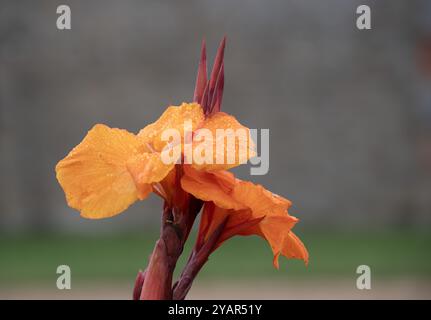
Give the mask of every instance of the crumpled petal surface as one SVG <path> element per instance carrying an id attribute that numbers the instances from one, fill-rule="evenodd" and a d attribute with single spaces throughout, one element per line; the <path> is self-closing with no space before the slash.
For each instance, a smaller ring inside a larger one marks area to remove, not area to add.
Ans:
<path id="1" fill-rule="evenodd" d="M 184 171 L 185 173 L 181 180 L 181 186 L 185 191 L 194 195 L 195 197 L 205 201 L 212 201 L 221 208 L 238 210 L 246 208 L 243 204 L 237 201 L 231 194 L 235 185 L 235 178 L 232 173 L 225 171 L 206 172 L 193 169 L 190 165 L 184 165 Z"/>
<path id="2" fill-rule="evenodd" d="M 179 106 L 171 106 L 167 108 L 158 120 L 142 129 L 138 134 L 138 135 L 144 142 L 149 144 L 153 147 L 155 151 L 161 152 L 168 143 L 168 141 L 162 141 L 162 135 L 165 130 L 172 129 L 179 131 L 181 138 L 181 143 L 184 143 L 184 124 L 188 122 L 191 124 L 190 130 L 196 130 L 204 120 L 204 113 L 201 106 L 196 103 L 184 103 Z"/>
<path id="3" fill-rule="evenodd" d="M 126 164 L 127 168 L 131 175 L 136 185 L 138 192 L 138 196 L 141 201 L 146 198 L 148 194 L 152 190 L 151 185 L 153 183 L 158 182 L 164 179 L 174 167 L 176 163 L 169 164 L 165 164 L 162 160 L 159 153 L 156 152 L 152 153 L 142 153 L 129 158 Z"/>
<path id="4" fill-rule="evenodd" d="M 210 171 L 215 170 L 226 170 L 247 162 L 252 157 L 256 156 L 255 145 L 251 137 L 249 129 L 238 122 L 234 117 L 223 112 L 217 112 L 208 117 L 199 129 L 194 132 L 193 141 L 193 154 L 206 152 L 203 150 L 212 150 L 208 158 L 213 160 L 200 163 L 193 162 L 193 167 L 197 169 Z M 226 134 L 221 134 L 222 130 Z"/>
<path id="5" fill-rule="evenodd" d="M 126 166 L 127 161 L 131 156 L 136 155 L 145 150 L 138 138 L 128 131 L 97 124 L 88 133 L 81 143 L 77 146 L 62 160 L 56 165 L 56 172 L 57 178 L 64 191 L 69 206 L 80 211 L 83 217 L 94 219 L 110 217 L 120 213 L 138 199 L 138 193 L 134 181 Z"/>

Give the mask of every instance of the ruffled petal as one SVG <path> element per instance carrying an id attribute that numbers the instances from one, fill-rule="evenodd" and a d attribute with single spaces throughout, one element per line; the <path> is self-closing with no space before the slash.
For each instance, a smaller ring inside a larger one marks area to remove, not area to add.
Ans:
<path id="1" fill-rule="evenodd" d="M 235 184 L 235 179 L 232 173 L 226 172 L 218 172 L 210 173 L 193 169 L 191 166 L 184 165 L 184 175 L 181 180 L 181 187 L 187 192 L 194 195 L 197 198 L 206 201 L 213 201 L 218 206 L 222 208 L 239 210 L 245 208 L 245 206 L 234 199 L 231 194 Z"/>
<path id="2" fill-rule="evenodd" d="M 237 179 L 230 173 L 225 171 L 204 172 L 188 167 L 182 179 L 182 186 L 185 190 L 201 200 L 207 201 L 202 216 L 199 238 L 207 239 L 221 222 L 228 216 L 227 223 L 217 246 L 234 235 L 257 235 L 267 240 L 274 254 L 274 266 L 278 269 L 278 258 L 280 254 L 290 258 L 298 258 L 308 262 L 308 254 L 304 246 L 296 236 L 290 231 L 299 220 L 288 214 L 287 210 L 291 205 L 290 201 L 271 192 L 259 185 Z"/>
<path id="3" fill-rule="evenodd" d="M 188 130 L 195 130 L 200 126 L 204 119 L 204 113 L 200 105 L 196 103 L 184 103 L 179 106 L 171 106 L 167 108 L 158 120 L 142 129 L 138 134 L 144 143 L 151 145 L 155 151 L 161 152 L 170 141 L 163 141 L 162 136 L 163 132 L 170 133 L 166 130 L 172 129 L 177 131 L 180 135 L 181 139 L 178 143 L 184 143 L 184 126 L 188 124 L 191 126 Z"/>
<path id="4" fill-rule="evenodd" d="M 208 117 L 200 128 L 194 132 L 193 139 L 193 167 L 197 169 L 210 171 L 215 170 L 226 170 L 247 162 L 252 157 L 256 155 L 255 150 L 255 145 L 251 137 L 249 129 L 241 124 L 232 116 L 222 112 L 217 112 Z"/>
<path id="5" fill-rule="evenodd" d="M 153 153 L 144 153 L 136 155 L 130 158 L 127 162 L 126 166 L 132 177 L 135 183 L 138 190 L 138 195 L 141 200 L 147 197 L 148 193 L 152 191 L 151 185 L 152 183 L 159 182 L 165 178 L 173 168 L 176 163 L 166 164 L 163 162 L 159 153 L 155 152 Z"/>
<path id="6" fill-rule="evenodd" d="M 213 171 L 209 172 L 197 170 L 192 166 L 184 165 L 184 175 L 181 180 L 183 189 L 198 198 L 205 201 L 213 201 L 220 208 L 238 210 L 248 208 L 252 210 L 254 218 L 267 215 L 276 216 L 289 216 L 287 210 L 291 205 L 290 201 L 265 189 L 263 186 L 235 178 L 233 174 L 227 171 Z"/>
<path id="7" fill-rule="evenodd" d="M 274 266 L 278 269 L 279 268 L 278 259 L 279 255 L 290 251 L 285 246 L 285 239 L 288 235 L 298 220 L 291 216 L 285 215 L 287 216 L 267 216 L 257 225 L 252 227 L 248 230 L 244 230 L 247 232 L 258 235 L 265 239 L 269 244 L 272 250 L 274 257 L 273 262 Z M 286 257 L 292 257 L 287 255 L 286 255 Z"/>
<path id="8" fill-rule="evenodd" d="M 138 194 L 135 184 L 126 166 L 127 160 L 132 156 L 140 153 L 145 149 L 135 135 L 125 130 L 115 128 L 113 129 L 101 124 L 96 124 L 88 133 L 81 143 L 77 146 L 62 160 L 57 164 L 56 169 L 57 178 L 64 191 L 69 206 L 80 211 L 83 217 L 95 219 L 110 217 L 120 213 L 137 200 Z"/>
<path id="9" fill-rule="evenodd" d="M 232 196 L 238 201 L 247 205 L 247 207 L 252 208 L 254 216 L 268 215 L 275 216 L 285 216 L 287 213 L 287 209 L 292 205 L 291 201 L 273 193 L 258 184 L 254 184 L 251 182 L 238 180 L 233 191 Z"/>
<path id="10" fill-rule="evenodd" d="M 285 236 L 283 247 L 281 253 L 285 256 L 289 258 L 291 258 L 300 259 L 304 261 L 307 266 L 309 259 L 309 254 L 305 246 L 299 238 L 291 231 Z"/>

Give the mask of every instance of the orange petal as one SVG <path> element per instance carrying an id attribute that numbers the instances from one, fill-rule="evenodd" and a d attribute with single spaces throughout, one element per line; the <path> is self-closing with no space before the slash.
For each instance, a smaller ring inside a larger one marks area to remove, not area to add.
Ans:
<path id="1" fill-rule="evenodd" d="M 177 171 L 175 166 L 161 182 L 160 180 L 160 184 L 164 192 L 165 193 L 161 195 L 167 202 L 171 207 L 175 204 L 179 204 L 181 203 L 181 199 L 177 199 L 179 198 L 178 194 L 182 194 L 183 192 L 179 186 L 179 181 L 177 178 Z"/>
<path id="2" fill-rule="evenodd" d="M 274 257 L 273 261 L 274 265 L 277 269 L 279 268 L 278 261 L 278 257 L 284 248 L 284 240 L 298 220 L 291 216 L 267 216 L 255 227 L 250 228 L 255 231 L 255 234 L 259 235 L 268 241 L 271 247 Z"/>
<path id="3" fill-rule="evenodd" d="M 223 209 L 216 207 L 213 220 L 216 221 L 211 223 L 215 225 L 210 230 L 214 230 L 224 219 L 228 214 L 229 218 L 221 235 L 217 244 L 217 247 L 221 245 L 225 241 L 230 238 L 236 235 L 248 235 L 257 234 L 251 230 L 259 230 L 257 229 L 252 229 L 261 222 L 265 217 L 253 218 L 252 213 L 250 209 L 245 209 L 237 211 L 233 210 L 229 210 Z M 219 218 L 220 215 L 223 218 Z"/>
<path id="4" fill-rule="evenodd" d="M 184 165 L 184 175 L 181 182 L 184 190 L 198 198 L 205 201 L 212 201 L 221 208 L 238 210 L 248 208 L 252 210 L 253 218 L 264 216 L 289 216 L 287 210 L 291 205 L 290 201 L 282 197 L 272 193 L 260 185 L 257 185 L 247 181 L 243 181 L 235 178 L 233 174 L 227 171 L 213 171 L 209 172 L 197 170 L 192 166 Z"/>
<path id="5" fill-rule="evenodd" d="M 138 138 L 125 130 L 113 129 L 101 124 L 96 124 L 88 133 L 81 143 L 77 146 L 62 160 L 56 166 L 57 178 L 64 191 L 69 206 L 80 211 L 82 216 L 94 219 L 110 217 L 120 213 L 137 200 L 138 194 L 133 180 L 126 167 L 127 160 L 132 156 L 142 152 L 143 148 Z"/>
<path id="6" fill-rule="evenodd" d="M 204 205 L 198 237 L 199 241 L 203 241 L 209 238 L 216 228 L 228 217 L 227 223 L 218 241 L 215 249 L 220 246 L 223 242 L 236 235 L 248 236 L 249 235 L 258 235 L 268 242 L 272 250 L 274 256 L 273 263 L 276 268 L 279 269 L 278 258 L 280 254 L 290 258 L 298 258 L 308 262 L 308 255 L 305 248 L 297 237 L 294 242 L 291 230 L 298 220 L 290 216 L 263 216 L 259 218 L 254 218 L 250 209 L 238 210 L 238 211 L 219 208 L 209 201 Z"/>
<path id="7" fill-rule="evenodd" d="M 153 153 L 142 153 L 134 156 L 129 159 L 126 164 L 127 168 L 131 175 L 134 181 L 139 192 L 138 196 L 141 200 L 147 197 L 148 193 L 152 191 L 151 184 L 155 182 L 159 182 L 165 178 L 173 168 L 175 165 L 174 163 L 170 164 L 165 164 L 160 157 L 160 153 L 155 152 Z"/>
<path id="8" fill-rule="evenodd" d="M 226 228 L 237 229 L 236 234 L 245 236 L 252 235 L 258 235 L 268 242 L 274 255 L 274 265 L 278 270 L 278 257 L 281 253 L 288 257 L 293 257 L 294 253 L 288 245 L 291 246 L 291 242 L 287 243 L 286 238 L 298 220 L 294 217 L 288 215 L 280 216 L 275 216 L 269 215 L 257 217 L 252 212 L 252 210 L 242 210 L 240 211 L 231 212 Z M 227 230 L 223 233 L 221 241 L 224 241 L 228 238 L 236 235 Z M 246 226 L 247 222 L 250 222 L 250 226 Z M 211 230 L 215 229 L 214 225 L 211 229 Z M 216 209 L 215 212 L 220 211 Z M 291 255 L 287 255 L 288 252 Z"/>
<path id="9" fill-rule="evenodd" d="M 309 260 L 309 256 L 308 252 L 306 248 L 300 239 L 291 231 L 286 235 L 281 253 L 285 256 L 289 258 L 291 258 L 300 259 L 304 261 L 307 266 Z"/>
<path id="10" fill-rule="evenodd" d="M 242 234 L 238 232 L 247 229 L 247 222 L 253 220 L 251 217 L 251 213 L 249 209 L 244 209 L 236 211 L 235 210 L 225 209 L 218 207 L 212 202 L 206 202 L 204 205 L 198 233 L 198 240 L 206 240 L 228 216 L 229 218 L 221 234 L 214 250 L 218 247 L 225 241 L 235 235 Z M 250 224 L 254 225 L 255 223 Z"/>
<path id="11" fill-rule="evenodd" d="M 287 209 L 291 206 L 291 202 L 287 199 L 272 193 L 259 185 L 255 185 L 250 182 L 244 181 L 240 181 L 236 186 L 233 193 L 236 200 L 242 203 L 246 203 L 249 207 L 253 209 L 253 217 L 264 215 L 266 217 L 257 225 L 245 231 L 260 235 L 266 239 L 271 246 L 274 256 L 274 266 L 278 269 L 278 256 L 281 254 L 289 258 L 303 259 L 306 264 L 308 263 L 308 253 L 302 242 L 290 231 L 297 222 L 298 219 L 288 214 Z"/>
<path id="12" fill-rule="evenodd" d="M 255 156 L 255 145 L 250 135 L 250 130 L 246 127 L 242 125 L 232 116 L 222 112 L 216 112 L 206 119 L 201 128 L 194 132 L 193 145 L 193 165 L 196 169 L 203 170 L 224 170 L 235 167 L 241 164 L 246 163 L 249 158 Z M 203 163 L 199 163 L 196 158 L 196 155 L 202 155 Z"/>
<path id="13" fill-rule="evenodd" d="M 230 194 L 234 186 L 235 181 L 233 175 L 227 172 L 215 174 L 196 170 L 187 165 L 184 165 L 184 175 L 181 180 L 181 187 L 187 192 L 194 195 L 197 198 L 206 201 L 213 201 L 218 206 L 222 208 L 239 210 L 245 208 L 245 206 L 235 200 Z M 229 178 L 231 181 L 229 184 Z"/>
<path id="14" fill-rule="evenodd" d="M 204 119 L 204 114 L 200 105 L 196 103 L 184 103 L 179 106 L 169 106 L 157 121 L 147 126 L 140 131 L 138 135 L 144 142 L 149 144 L 157 151 L 161 152 L 169 141 L 162 141 L 162 135 L 165 130 L 172 129 L 178 130 L 181 137 L 181 141 L 177 141 L 180 143 L 184 141 L 184 125 L 188 123 L 191 125 L 190 131 L 198 128 Z"/>
<path id="15" fill-rule="evenodd" d="M 239 202 L 244 204 L 253 210 L 253 215 L 256 217 L 264 215 L 279 216 L 284 216 L 287 214 L 287 210 L 291 205 L 290 201 L 267 190 L 263 186 L 246 181 L 237 180 L 237 182 L 233 191 L 232 196 Z"/>

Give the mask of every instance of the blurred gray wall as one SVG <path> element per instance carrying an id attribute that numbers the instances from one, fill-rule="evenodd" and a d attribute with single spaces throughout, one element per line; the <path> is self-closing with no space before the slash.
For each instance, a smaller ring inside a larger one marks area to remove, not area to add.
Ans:
<path id="1" fill-rule="evenodd" d="M 270 173 L 250 178 L 293 200 L 295 205 L 293 212 L 303 221 L 302 226 L 359 226 L 368 228 L 401 225 L 430 225 L 430 172 L 418 163 L 416 148 L 415 90 L 420 80 L 415 67 L 416 24 L 420 1 L 355 1 L 351 0 L 239 1 L 115 1 L 0 1 L 0 184 L 0 229 L 7 231 L 26 229 L 44 230 L 49 229 L 109 230 L 142 226 L 158 222 L 161 205 L 156 197 L 135 205 L 122 215 L 105 221 L 87 221 L 66 206 L 63 193 L 55 179 L 54 165 L 69 152 L 95 123 L 103 123 L 135 132 L 157 118 L 167 105 L 191 100 L 201 40 L 206 37 L 211 61 L 221 36 L 227 35 L 225 96 L 223 109 L 251 128 L 270 128 Z M 72 9 L 72 31 L 56 30 L 56 6 L 67 3 Z M 360 31 L 356 29 L 356 6 L 369 3 L 372 11 L 372 30 Z M 248 178 L 248 168 L 236 170 L 241 177 Z"/>

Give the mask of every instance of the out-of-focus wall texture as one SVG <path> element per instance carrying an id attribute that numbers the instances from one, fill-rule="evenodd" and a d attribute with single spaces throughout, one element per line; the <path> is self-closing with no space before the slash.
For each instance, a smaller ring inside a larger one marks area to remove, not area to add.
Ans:
<path id="1" fill-rule="evenodd" d="M 302 225 L 363 227 L 409 225 L 429 227 L 431 218 L 430 174 L 431 158 L 429 79 L 421 68 L 419 53 L 422 43 L 431 36 L 431 13 L 428 1 L 282 0 L 251 1 L 148 1 L 10 1 L 0 0 L 0 228 L 4 231 L 35 229 L 111 230 L 150 223 L 158 224 L 160 203 L 155 197 L 143 203 L 135 204 L 127 213 L 105 221 L 86 221 L 66 205 L 64 195 L 55 178 L 54 165 L 69 152 L 95 123 L 103 123 L 135 132 L 158 117 L 167 105 L 191 100 L 201 41 L 206 38 L 211 62 L 219 40 L 226 34 L 228 39 L 225 61 L 226 81 L 223 109 L 251 128 L 270 128 L 270 170 L 267 175 L 250 178 L 293 200 L 295 207 L 293 211 L 303 221 Z M 69 4 L 72 11 L 72 31 L 59 31 L 56 27 L 56 9 L 59 4 Z M 371 5 L 372 30 L 359 31 L 356 27 L 356 7 L 361 4 Z M 243 178 L 248 176 L 248 168 L 237 171 Z"/>

